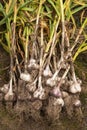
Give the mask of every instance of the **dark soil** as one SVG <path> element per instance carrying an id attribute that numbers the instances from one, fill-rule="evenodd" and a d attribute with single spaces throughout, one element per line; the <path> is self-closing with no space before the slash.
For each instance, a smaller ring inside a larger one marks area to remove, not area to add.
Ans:
<path id="1" fill-rule="evenodd" d="M 0 130 L 80 130 L 87 130 L 87 90 L 86 83 L 87 85 L 86 76 L 87 61 L 84 61 L 84 63 L 80 62 L 83 59 L 78 59 L 76 65 L 77 74 L 82 80 L 84 85 L 82 87 L 82 92 L 80 96 L 81 104 L 82 102 L 82 107 L 79 109 L 74 109 L 75 112 L 76 110 L 76 114 L 70 115 L 71 114 L 71 110 L 69 106 L 66 108 L 62 108 L 58 106 L 55 106 L 52 104 L 56 99 L 50 96 L 49 101 L 45 101 L 41 102 L 38 100 L 37 100 L 33 102 L 29 101 L 27 102 L 18 100 L 15 109 L 8 107 L 12 105 L 11 104 L 10 102 L 6 103 L 7 107 L 5 107 L 5 103 L 3 106 L 1 102 L 0 103 Z M 9 58 L 9 54 L 7 54 L 0 46 L 0 87 L 1 87 L 6 83 L 9 81 L 9 64 L 10 62 Z M 55 117 L 54 120 L 51 121 L 52 117 Z M 61 112 L 59 116 L 58 113 L 60 112 L 61 109 Z M 69 98 L 75 98 L 73 96 Z M 70 113 L 66 113 L 69 112 L 70 109 Z M 47 116 L 45 115 L 49 115 L 49 117 Z M 86 55 L 87 57 L 87 54 L 85 54 Z M 82 56 L 84 57 L 83 54 Z M 27 108 L 27 113 L 26 111 Z M 26 99 L 26 96 L 25 97 Z M 46 107 L 47 106 L 49 107 Z M 83 113 L 80 113 L 81 112 Z"/>

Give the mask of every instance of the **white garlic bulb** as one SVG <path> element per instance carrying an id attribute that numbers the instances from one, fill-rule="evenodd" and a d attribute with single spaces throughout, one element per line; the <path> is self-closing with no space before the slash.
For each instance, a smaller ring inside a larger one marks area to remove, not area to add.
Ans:
<path id="1" fill-rule="evenodd" d="M 48 64 L 43 72 L 43 76 L 46 77 L 51 77 L 52 75 L 52 73 Z"/>
<path id="2" fill-rule="evenodd" d="M 35 59 L 31 58 L 29 63 L 28 68 L 32 68 L 37 69 L 39 68 L 39 65 L 37 64 Z"/>
<path id="3" fill-rule="evenodd" d="M 64 102 L 62 98 L 60 97 L 61 98 L 57 98 L 54 103 L 54 105 L 58 105 L 57 104 L 62 106 L 63 107 L 64 106 Z"/>
<path id="4" fill-rule="evenodd" d="M 20 76 L 21 79 L 25 81 L 30 82 L 31 81 L 31 77 L 29 73 L 21 73 Z"/>
<path id="5" fill-rule="evenodd" d="M 77 82 L 75 82 L 71 84 L 69 90 L 70 92 L 75 94 L 76 93 L 81 92 L 81 85 Z"/>
<path id="6" fill-rule="evenodd" d="M 57 79 L 58 78 L 54 79 L 53 77 L 51 78 L 50 78 L 46 80 L 46 84 L 52 87 L 56 85 Z"/>
<path id="7" fill-rule="evenodd" d="M 38 88 L 34 93 L 34 95 L 33 93 L 34 98 L 45 99 L 45 95 L 43 87 L 42 89 L 40 89 Z"/>
<path id="8" fill-rule="evenodd" d="M 0 91 L 6 94 L 8 92 L 9 88 L 9 84 L 4 84 L 3 87 L 0 88 Z"/>

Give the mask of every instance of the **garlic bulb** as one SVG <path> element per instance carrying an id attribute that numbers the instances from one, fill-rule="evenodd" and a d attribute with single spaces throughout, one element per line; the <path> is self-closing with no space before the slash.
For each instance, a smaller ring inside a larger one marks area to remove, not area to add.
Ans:
<path id="1" fill-rule="evenodd" d="M 42 89 L 40 89 L 38 88 L 34 93 L 34 95 L 33 93 L 34 98 L 45 99 L 45 95 L 43 87 Z"/>
<path id="2" fill-rule="evenodd" d="M 75 94 L 76 93 L 81 92 L 81 85 L 77 82 L 73 82 L 75 83 L 72 83 L 69 89 L 70 92 Z"/>
<path id="3" fill-rule="evenodd" d="M 9 84 L 4 84 L 4 86 L 0 88 L 0 91 L 6 94 L 8 92 L 9 88 Z"/>
<path id="4" fill-rule="evenodd" d="M 78 98 L 77 100 L 75 100 L 74 104 L 73 102 L 74 106 L 79 107 L 81 106 L 81 102 Z"/>
<path id="5" fill-rule="evenodd" d="M 64 102 L 62 98 L 60 97 L 61 98 L 57 98 L 54 103 L 54 105 L 58 105 L 57 104 L 62 106 L 63 107 L 64 106 Z"/>
<path id="6" fill-rule="evenodd" d="M 29 84 L 29 82 L 26 86 L 26 89 L 30 92 L 34 92 L 36 90 L 36 86 L 37 78 L 33 83 Z"/>
<path id="7" fill-rule="evenodd" d="M 20 76 L 21 79 L 25 81 L 30 82 L 31 81 L 31 77 L 29 73 L 21 73 Z"/>
<path id="8" fill-rule="evenodd" d="M 61 92 L 59 87 L 55 87 L 50 93 L 52 96 L 57 97 L 61 97 L 61 95 L 62 97 Z"/>
<path id="9" fill-rule="evenodd" d="M 13 101 L 13 100 L 15 96 L 15 94 L 14 93 L 10 93 L 8 90 L 8 92 L 5 96 L 4 99 L 7 101 Z"/>
<path id="10" fill-rule="evenodd" d="M 43 76 L 46 77 L 51 77 L 52 75 L 52 73 L 48 64 L 43 72 Z"/>
<path id="11" fill-rule="evenodd" d="M 10 80 L 9 87 L 10 85 L 9 89 L 4 98 L 6 99 L 4 100 L 13 100 L 13 94 L 14 96 L 12 83 L 12 77 Z"/>
<path id="12" fill-rule="evenodd" d="M 28 66 L 29 69 L 33 68 L 36 69 L 40 68 L 39 67 L 39 66 L 36 62 L 36 60 L 32 58 L 32 60 L 31 58 Z"/>
<path id="13" fill-rule="evenodd" d="M 54 79 L 53 77 L 48 79 L 47 78 L 46 84 L 52 87 L 56 85 L 57 79 L 58 78 Z"/>

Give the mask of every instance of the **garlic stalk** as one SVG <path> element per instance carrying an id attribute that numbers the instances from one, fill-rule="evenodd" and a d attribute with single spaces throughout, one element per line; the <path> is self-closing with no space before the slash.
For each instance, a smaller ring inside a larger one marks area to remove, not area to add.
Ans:
<path id="1" fill-rule="evenodd" d="M 50 47 L 49 44 L 50 43 L 52 42 L 50 52 L 48 58 L 47 65 L 43 73 L 43 75 L 47 77 L 51 77 L 52 75 L 52 73 L 49 66 L 51 57 L 53 53 L 55 46 L 57 42 L 56 38 L 57 40 L 57 31 L 59 24 L 60 19 L 58 17 L 58 21 L 55 20 L 55 23 L 56 25 L 54 29 L 54 32 L 53 37 L 51 42 L 51 38 L 48 44 L 49 47 L 48 48 Z M 43 60 L 44 62 L 47 54 L 45 53 Z M 48 84 L 49 80 L 48 79 L 47 83 L 49 86 L 49 82 Z M 57 73 L 54 77 L 56 78 Z M 54 79 L 53 78 L 53 80 L 54 80 Z"/>
<path id="2" fill-rule="evenodd" d="M 72 62 L 71 64 L 71 68 L 72 74 L 72 81 L 71 81 L 69 90 L 70 92 L 75 94 L 76 93 L 81 92 L 81 83 L 79 82 L 78 81 L 76 78 L 74 67 Z"/>
<path id="3" fill-rule="evenodd" d="M 56 78 L 58 74 L 59 73 L 61 68 L 62 68 L 62 64 L 64 64 L 64 45 L 65 31 L 64 18 L 64 10 L 62 5 L 63 5 L 61 0 L 60 1 L 61 10 L 62 24 L 62 35 L 61 48 L 61 55 L 60 62 L 59 60 L 57 67 L 58 65 L 58 68 L 56 72 L 54 73 L 53 77 L 47 80 L 46 84 L 51 86 L 55 86 L 56 82 Z"/>
<path id="4" fill-rule="evenodd" d="M 70 81 L 70 86 L 69 90 L 72 94 L 73 93 L 81 92 L 81 82 L 78 82 L 81 80 L 77 80 L 76 77 L 73 63 L 71 62 L 73 61 L 71 53 L 73 51 L 74 45 L 70 50 L 70 45 L 68 35 L 66 29 L 65 27 L 66 34 L 65 32 L 66 36 L 65 34 L 67 43 L 68 51 L 68 52 L 66 56 L 65 55 L 65 60 L 69 59 L 67 58 L 70 57 L 71 63 L 72 79 L 72 81 Z M 78 35 L 75 42 L 77 43 L 78 39 Z"/>
<path id="5" fill-rule="evenodd" d="M 36 98 L 43 99 L 45 96 L 44 90 L 42 86 L 42 74 L 43 64 L 42 60 L 43 56 L 43 44 L 44 46 L 43 41 L 43 26 L 41 26 L 41 46 L 40 59 L 40 66 L 39 73 L 38 86 L 37 90 L 35 91 L 33 95 L 35 99 Z"/>
<path id="6" fill-rule="evenodd" d="M 42 86 L 41 80 L 41 76 L 40 75 L 38 82 L 39 82 L 38 85 L 38 89 L 34 92 L 33 97 L 34 95 L 34 98 L 44 99 L 45 97 L 45 93 L 43 92 L 45 92 Z"/>
<path id="7" fill-rule="evenodd" d="M 4 98 L 6 99 L 4 100 L 12 100 L 14 95 L 12 88 L 12 77 L 10 80 L 10 85 L 9 89 Z"/>
<path id="8" fill-rule="evenodd" d="M 9 100 L 9 99 L 12 100 L 14 95 L 13 90 L 12 86 L 13 88 L 13 82 L 12 84 L 14 74 L 13 71 L 13 67 L 14 63 L 13 60 L 15 53 L 15 34 L 16 24 L 16 20 L 17 10 L 16 5 L 15 3 L 14 10 L 14 20 L 12 24 L 11 25 L 11 29 L 12 29 L 10 33 L 12 33 L 12 35 L 11 39 L 12 39 L 11 43 L 10 47 L 11 45 L 10 50 L 10 82 L 9 87 L 10 85 L 9 89 L 4 98 L 6 99 L 4 100 Z M 10 99 L 10 98 L 11 98 L 12 99 Z"/>
<path id="9" fill-rule="evenodd" d="M 31 82 L 31 76 L 28 72 L 27 70 L 28 66 L 28 44 L 29 40 L 28 42 L 29 32 L 28 27 L 25 27 L 26 34 L 26 38 L 25 49 L 25 68 L 24 73 L 21 73 L 20 76 L 21 79 L 28 82 Z"/>

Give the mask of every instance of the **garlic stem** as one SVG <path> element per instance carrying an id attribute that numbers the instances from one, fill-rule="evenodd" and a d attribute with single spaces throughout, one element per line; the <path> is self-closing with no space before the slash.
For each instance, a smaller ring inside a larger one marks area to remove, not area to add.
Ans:
<path id="1" fill-rule="evenodd" d="M 71 60 L 71 65 L 72 77 L 72 81 L 73 79 L 74 83 L 77 83 L 77 79 L 76 78 L 74 66 Z"/>
<path id="2" fill-rule="evenodd" d="M 29 31 L 28 33 L 28 27 L 26 27 L 26 32 L 27 36 L 26 37 L 25 50 L 25 74 L 27 72 L 28 62 L 28 41 L 29 33 L 28 35 Z"/>
<path id="3" fill-rule="evenodd" d="M 9 92 L 8 90 L 9 95 L 13 95 L 12 84 L 12 77 L 10 80 L 10 85 Z"/>
<path id="4" fill-rule="evenodd" d="M 62 58 L 58 63 L 58 68 L 54 74 L 52 78 L 54 81 L 57 76 L 61 68 Z"/>

